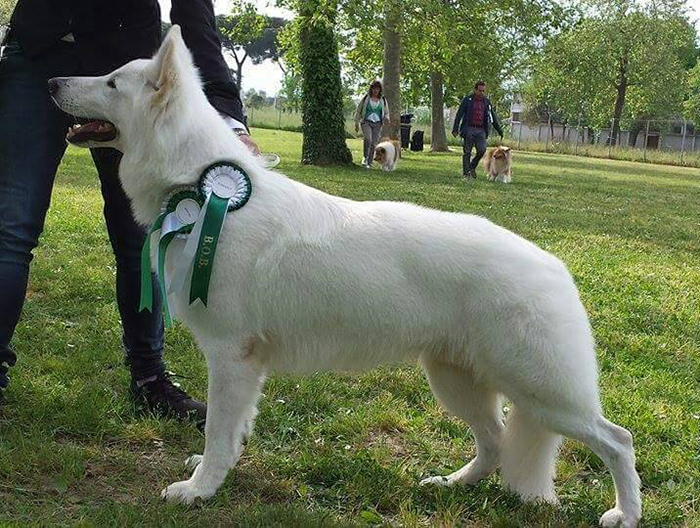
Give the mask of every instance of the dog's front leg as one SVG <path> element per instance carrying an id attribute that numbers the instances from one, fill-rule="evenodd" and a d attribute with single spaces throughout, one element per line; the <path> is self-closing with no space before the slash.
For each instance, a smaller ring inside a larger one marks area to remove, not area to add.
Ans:
<path id="1" fill-rule="evenodd" d="M 229 349 L 207 353 L 208 377 L 209 375 L 207 417 L 205 429 L 205 446 L 204 455 L 191 457 L 186 463 L 189 468 L 196 466 L 190 479 L 172 484 L 162 491 L 161 496 L 169 501 L 190 504 L 197 498 L 208 499 L 215 493 L 224 480 L 229 470 L 235 466 L 241 454 L 243 433 L 259 397 L 264 374 L 260 366 L 250 359 L 243 349 L 233 351 Z"/>

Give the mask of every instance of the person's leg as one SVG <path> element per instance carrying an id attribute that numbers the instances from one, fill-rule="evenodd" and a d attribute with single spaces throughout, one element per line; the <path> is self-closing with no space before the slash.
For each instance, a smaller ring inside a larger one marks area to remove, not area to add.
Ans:
<path id="1" fill-rule="evenodd" d="M 122 154 L 113 149 L 92 149 L 91 153 L 99 174 L 104 202 L 104 215 L 110 240 L 116 260 L 116 282 L 117 300 L 123 328 L 123 342 L 133 381 L 132 389 L 151 406 L 183 418 L 190 414 L 197 419 L 205 419 L 206 407 L 190 398 L 183 392 L 176 389 L 168 378 L 163 360 L 164 331 L 160 292 L 154 281 L 152 311 L 139 311 L 140 289 L 140 255 L 147 232 L 134 221 L 128 198 L 123 190 L 118 177 L 118 167 Z"/>
<path id="2" fill-rule="evenodd" d="M 484 129 L 474 133 L 473 140 L 476 147 L 476 153 L 474 157 L 471 162 L 471 170 L 475 171 L 477 167 L 479 162 L 485 153 L 487 148 L 487 141 Z"/>
<path id="3" fill-rule="evenodd" d="M 363 134 L 363 164 L 369 164 L 370 160 L 369 156 L 371 148 L 372 135 L 372 131 L 371 126 L 368 122 L 363 121 L 361 125 Z"/>
<path id="4" fill-rule="evenodd" d="M 123 327 L 123 341 L 128 362 L 133 376 L 144 378 L 165 372 L 162 356 L 164 338 L 163 320 L 161 309 L 160 291 L 155 282 L 153 289 L 153 310 L 139 312 L 140 288 L 140 256 L 146 233 L 133 219 L 130 203 L 119 182 L 118 171 L 121 154 L 113 149 L 92 149 L 91 153 L 101 181 L 101 190 L 104 201 L 104 215 L 108 233 L 116 261 L 116 296 Z"/>
<path id="5" fill-rule="evenodd" d="M 470 161 L 471 155 L 471 151 L 473 147 L 473 139 L 471 134 L 469 130 L 463 138 L 463 155 L 462 159 L 463 175 L 465 177 L 470 175 L 471 167 Z"/>
<path id="6" fill-rule="evenodd" d="M 20 316 L 26 292 L 30 261 L 43 227 L 55 174 L 66 147 L 64 135 L 69 123 L 67 116 L 58 110 L 48 95 L 47 80 L 50 73 L 42 63 L 26 60 L 16 42 L 11 41 L 5 50 L 0 65 L 0 293 L 0 386 L 0 393 L 8 384 L 7 368 L 15 363 L 15 356 L 10 347 L 10 342 Z M 58 68 L 62 58 L 57 55 L 51 67 Z"/>
<path id="7" fill-rule="evenodd" d="M 373 123 L 370 125 L 371 131 L 371 141 L 368 160 L 368 165 L 372 166 L 373 160 L 374 162 L 375 149 L 379 141 L 381 132 L 382 124 L 380 123 Z"/>

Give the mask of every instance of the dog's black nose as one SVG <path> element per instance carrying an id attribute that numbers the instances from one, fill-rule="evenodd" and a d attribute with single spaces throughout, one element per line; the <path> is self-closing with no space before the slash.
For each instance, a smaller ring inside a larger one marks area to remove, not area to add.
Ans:
<path id="1" fill-rule="evenodd" d="M 58 91 L 59 87 L 59 83 L 57 79 L 53 78 L 48 81 L 48 87 L 50 96 L 51 95 L 55 95 Z"/>

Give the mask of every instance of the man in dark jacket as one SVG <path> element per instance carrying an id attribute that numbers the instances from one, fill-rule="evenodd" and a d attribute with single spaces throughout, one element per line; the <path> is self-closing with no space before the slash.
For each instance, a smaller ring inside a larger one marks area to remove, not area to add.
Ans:
<path id="1" fill-rule="evenodd" d="M 485 84 L 482 80 L 475 84 L 473 93 L 462 100 L 455 118 L 452 133 L 455 138 L 459 134 L 463 139 L 463 176 L 468 179 L 475 179 L 478 163 L 486 151 L 489 131 L 489 125 L 492 125 L 503 139 L 503 132 L 495 111 L 489 100 L 485 95 Z M 475 145 L 477 154 L 470 160 L 472 149 Z"/>
<path id="2" fill-rule="evenodd" d="M 65 135 L 72 120 L 55 106 L 48 95 L 47 79 L 58 76 L 103 75 L 134 59 L 150 57 L 158 48 L 161 37 L 161 16 L 157 0 L 96 1 L 92 0 L 19 0 L 13 14 L 0 61 L 0 403 L 9 379 L 7 373 L 16 360 L 10 341 L 20 316 L 25 296 L 30 262 L 42 230 L 56 172 L 66 148 Z M 150 408 L 180 418 L 205 419 L 206 405 L 192 399 L 171 380 L 162 358 L 164 333 L 159 289 L 155 286 L 153 312 L 139 312 L 140 280 L 140 253 L 146 234 L 133 220 L 129 202 L 118 180 L 118 167 L 121 154 L 114 149 L 96 148 L 91 153 L 100 178 L 106 225 L 116 261 L 116 293 L 123 329 L 123 342 L 132 377 L 131 393 Z M 222 54 L 211 0 L 172 0 L 171 21 L 181 25 L 183 36 L 203 77 L 205 91 L 209 100 L 252 151 L 259 152 L 247 133 L 243 105 Z"/>

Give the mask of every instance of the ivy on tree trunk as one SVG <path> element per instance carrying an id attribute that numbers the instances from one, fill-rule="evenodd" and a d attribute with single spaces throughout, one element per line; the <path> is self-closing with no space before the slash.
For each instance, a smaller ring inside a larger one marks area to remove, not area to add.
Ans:
<path id="1" fill-rule="evenodd" d="M 302 128 L 303 132 L 302 163 L 318 165 L 352 164 L 352 156 L 346 144 L 341 84 L 341 71 L 338 53 L 338 46 L 334 30 L 333 20 L 323 16 L 318 16 L 320 2 L 308 0 L 303 3 L 299 13 L 300 62 L 302 78 Z"/>

